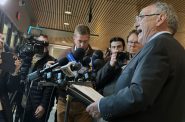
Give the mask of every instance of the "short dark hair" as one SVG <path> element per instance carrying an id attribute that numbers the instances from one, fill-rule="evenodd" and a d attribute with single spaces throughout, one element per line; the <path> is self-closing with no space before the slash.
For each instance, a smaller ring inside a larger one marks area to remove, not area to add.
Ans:
<path id="1" fill-rule="evenodd" d="M 80 24 L 75 27 L 74 36 L 75 34 L 86 35 L 90 35 L 90 30 L 88 26 L 81 24 Z"/>
<path id="2" fill-rule="evenodd" d="M 133 29 L 135 30 L 130 31 L 127 37 L 127 43 L 128 41 L 129 36 L 130 38 L 130 35 L 135 34 L 138 36 L 138 34 L 139 34 L 137 30 Z"/>
<path id="3" fill-rule="evenodd" d="M 116 41 L 122 42 L 123 48 L 124 50 L 125 46 L 125 42 L 123 38 L 119 37 L 114 37 L 110 39 L 110 48 L 111 46 L 112 41 L 113 42 L 118 42 Z"/>

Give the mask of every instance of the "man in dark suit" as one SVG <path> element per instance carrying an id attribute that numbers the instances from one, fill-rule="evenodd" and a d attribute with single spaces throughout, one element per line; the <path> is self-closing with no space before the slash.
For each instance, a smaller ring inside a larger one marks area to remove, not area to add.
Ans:
<path id="1" fill-rule="evenodd" d="M 172 7 L 165 3 L 159 2 L 150 5 L 143 9 L 142 10 L 137 18 L 136 23 L 136 28 L 139 33 L 138 38 L 140 43 L 144 45 L 141 51 L 133 58 L 122 72 L 116 83 L 115 89 L 115 93 L 111 96 L 105 97 L 89 105 L 86 109 L 90 115 L 97 118 L 101 116 L 106 120 L 114 122 L 180 122 L 183 120 L 183 116 L 185 105 L 185 74 L 184 76 L 185 68 L 185 51 L 183 47 L 173 37 L 177 30 L 177 17 Z"/>

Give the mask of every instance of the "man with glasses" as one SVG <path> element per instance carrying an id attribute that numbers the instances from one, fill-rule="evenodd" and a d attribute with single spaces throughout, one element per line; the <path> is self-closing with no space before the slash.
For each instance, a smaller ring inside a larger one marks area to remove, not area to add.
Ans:
<path id="1" fill-rule="evenodd" d="M 93 103 L 86 108 L 90 115 L 97 118 L 101 116 L 106 120 L 114 122 L 182 122 L 184 117 L 185 99 L 184 95 L 185 91 L 185 78 L 184 74 L 185 70 L 185 51 L 183 47 L 173 37 L 177 30 L 178 21 L 177 20 L 177 16 L 172 7 L 165 3 L 161 2 L 156 2 L 146 7 L 140 12 L 140 16 L 138 16 L 135 24 L 138 32 L 138 41 L 144 46 L 140 52 L 132 59 L 121 74 L 116 83 L 115 92 L 112 96 L 102 98 L 99 100 Z"/>
<path id="2" fill-rule="evenodd" d="M 127 44 L 128 42 L 127 46 L 127 50 L 129 53 L 130 60 L 132 58 L 133 58 L 134 55 L 138 53 L 143 46 L 138 42 L 138 34 L 137 30 L 133 30 L 128 34 L 127 39 Z"/>

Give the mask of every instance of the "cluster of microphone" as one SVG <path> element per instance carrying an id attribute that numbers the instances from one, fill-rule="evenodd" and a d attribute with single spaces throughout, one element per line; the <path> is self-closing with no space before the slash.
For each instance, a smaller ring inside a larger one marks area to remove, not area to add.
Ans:
<path id="1" fill-rule="evenodd" d="M 104 65 L 103 52 L 100 50 L 96 50 L 91 57 L 89 56 L 85 56 L 85 50 L 81 48 L 77 48 L 73 53 L 71 52 L 67 54 L 67 56 L 60 59 L 55 63 L 49 66 L 42 69 L 29 74 L 28 76 L 28 80 L 31 81 L 41 78 L 45 79 L 46 80 L 52 78 L 53 81 L 53 76 L 54 76 L 56 81 L 54 81 L 60 85 L 61 82 L 64 77 L 74 78 L 78 80 L 81 79 L 82 81 L 91 80 L 95 73 Z"/>

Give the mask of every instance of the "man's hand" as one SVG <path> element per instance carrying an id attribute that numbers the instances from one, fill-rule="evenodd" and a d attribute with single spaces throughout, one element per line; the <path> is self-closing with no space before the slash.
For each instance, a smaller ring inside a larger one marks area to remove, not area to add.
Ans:
<path id="1" fill-rule="evenodd" d="M 55 63 L 55 61 L 49 61 L 46 63 L 46 67 L 50 67 L 51 65 Z"/>
<path id="2" fill-rule="evenodd" d="M 40 118 L 44 115 L 45 111 L 44 107 L 40 105 L 39 105 L 36 110 L 35 112 L 35 116 L 36 118 Z"/>
<path id="3" fill-rule="evenodd" d="M 94 118 L 100 118 L 101 116 L 101 115 L 98 109 L 99 100 L 89 105 L 86 109 L 87 112 Z"/>
<path id="4" fill-rule="evenodd" d="M 116 56 L 117 58 L 117 52 L 113 52 L 115 53 L 112 53 L 110 63 L 111 66 L 114 67 L 117 61 Z"/>

